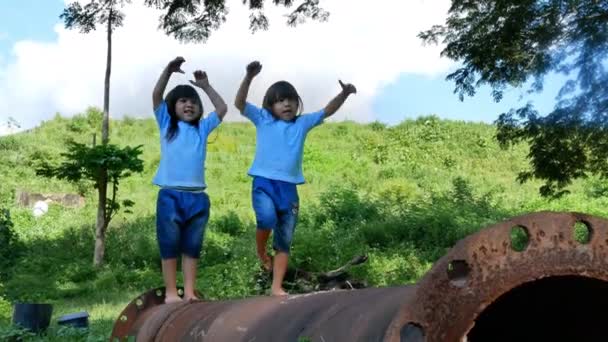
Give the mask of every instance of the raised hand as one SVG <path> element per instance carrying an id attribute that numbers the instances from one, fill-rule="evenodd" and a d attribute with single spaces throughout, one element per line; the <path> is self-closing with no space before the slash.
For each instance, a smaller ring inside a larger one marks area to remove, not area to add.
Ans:
<path id="1" fill-rule="evenodd" d="M 258 73 L 259 74 L 262 68 L 262 65 L 258 62 L 260 61 L 253 61 L 247 65 L 246 72 L 247 70 L 247 76 L 251 77 L 255 77 Z"/>
<path id="2" fill-rule="evenodd" d="M 201 88 L 205 88 L 209 86 L 209 81 L 206 72 L 199 70 L 197 70 L 193 73 L 195 81 L 190 80 L 190 83 L 196 86 Z"/>
<path id="3" fill-rule="evenodd" d="M 346 95 L 348 95 L 356 93 L 356 89 L 355 86 L 349 83 L 348 84 L 344 84 L 340 79 L 339 82 L 339 83 L 342 88 L 342 92 Z"/>
<path id="4" fill-rule="evenodd" d="M 182 73 L 183 75 L 184 71 L 182 69 L 181 71 L 181 66 L 185 61 L 185 59 L 184 58 L 180 56 L 181 57 L 176 57 L 175 59 L 168 63 L 167 68 L 169 69 L 167 69 L 170 73 L 177 72 Z"/>

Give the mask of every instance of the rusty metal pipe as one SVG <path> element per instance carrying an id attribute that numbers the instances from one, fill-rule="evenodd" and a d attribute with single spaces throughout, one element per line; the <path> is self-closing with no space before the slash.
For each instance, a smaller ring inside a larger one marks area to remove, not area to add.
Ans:
<path id="1" fill-rule="evenodd" d="M 541 297 L 541 293 L 560 292 L 560 287 L 569 288 L 574 302 L 584 293 L 608 297 L 608 220 L 579 213 L 541 212 L 516 217 L 483 229 L 458 242 L 415 286 L 323 292 L 277 298 L 259 297 L 241 300 L 185 303 L 161 305 L 164 296 L 161 289 L 153 290 L 135 299 L 121 314 L 115 324 L 111 341 L 133 335 L 137 341 L 248 341 L 320 341 L 324 342 L 335 341 L 442 342 L 475 340 L 486 333 L 483 325 L 489 326 L 504 319 L 515 301 L 518 293 L 524 293 L 522 303 L 530 302 L 524 296 Z M 515 226 L 522 230 L 527 238 L 524 248 L 516 251 L 511 234 Z M 579 221 L 588 229 L 589 241 L 579 243 L 574 237 L 573 227 Z M 598 310 L 599 320 L 608 320 L 607 312 Z M 581 338 L 594 335 L 581 331 Z M 550 297 L 541 307 L 552 301 Z"/>
<path id="2" fill-rule="evenodd" d="M 135 336 L 137 341 L 296 341 L 343 341 L 382 341 L 387 328 L 399 308 L 401 301 L 413 293 L 414 286 L 331 291 L 281 297 L 259 297 L 242 300 L 226 301 L 181 303 L 164 305 L 154 305 L 129 323 L 129 319 L 118 319 L 111 338 L 123 338 L 127 336 Z M 141 307 L 155 295 L 154 291 L 143 296 L 139 302 Z"/>

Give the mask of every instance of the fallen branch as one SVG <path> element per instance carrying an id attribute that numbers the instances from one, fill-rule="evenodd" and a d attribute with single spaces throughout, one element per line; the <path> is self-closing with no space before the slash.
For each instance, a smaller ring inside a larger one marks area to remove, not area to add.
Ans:
<path id="1" fill-rule="evenodd" d="M 286 272 L 284 283 L 285 288 L 291 292 L 306 293 L 316 291 L 321 291 L 341 289 L 356 289 L 368 287 L 365 282 L 351 279 L 348 270 L 352 267 L 366 262 L 368 258 L 366 255 L 358 255 L 344 265 L 334 270 L 323 272 L 310 272 L 302 269 L 289 267 Z M 261 285 L 264 289 L 268 287 L 272 277 L 272 272 L 263 272 L 266 275 L 265 279 L 260 279 Z"/>

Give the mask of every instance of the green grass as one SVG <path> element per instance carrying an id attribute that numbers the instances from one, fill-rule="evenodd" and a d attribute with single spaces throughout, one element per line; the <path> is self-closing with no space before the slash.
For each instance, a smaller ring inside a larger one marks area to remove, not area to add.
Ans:
<path id="1" fill-rule="evenodd" d="M 601 216 L 606 216 L 605 183 L 595 178 L 575 182 L 571 187 L 572 194 L 551 202 L 538 195 L 539 182 L 516 183 L 517 173 L 527 168 L 526 145 L 502 151 L 493 138 L 495 129 L 492 125 L 440 120 L 434 117 L 425 117 L 390 127 L 377 123 L 365 125 L 348 122 L 324 124 L 308 135 L 304 155 L 304 173 L 308 183 L 300 187 L 301 208 L 290 263 L 311 271 L 326 271 L 341 266 L 355 255 L 367 253 L 369 261 L 353 269 L 353 276 L 373 286 L 388 286 L 415 282 L 458 240 L 486 226 L 512 216 L 539 210 L 579 211 Z M 134 200 L 133 214 L 118 214 L 111 223 L 107 235 L 106 265 L 98 270 L 92 268 L 96 194 L 89 184 L 72 185 L 64 182 L 36 177 L 37 160 L 58 161 L 68 139 L 90 143 L 100 124 L 100 112 L 91 110 L 70 120 L 58 117 L 27 133 L 0 138 L 0 207 L 10 208 L 19 244 L 12 255 L 10 271 L 0 284 L 0 332 L 10 333 L 11 303 L 19 300 L 46 301 L 56 305 L 49 335 L 29 339 L 54 341 L 86 338 L 77 331 L 59 329 L 54 322 L 62 314 L 84 310 L 89 312 L 91 328 L 87 336 L 90 341 L 107 339 L 118 314 L 135 296 L 162 284 L 154 221 L 157 188 L 151 184 L 159 159 L 159 138 L 155 120 L 128 119 L 111 122 L 111 142 L 120 145 L 143 145 L 144 172 L 126 179 L 120 184 L 119 198 Z M 251 179 L 246 175 L 255 149 L 255 129 L 247 123 L 225 123 L 211 136 L 206 166 L 206 174 L 212 209 L 196 284 L 208 299 L 240 298 L 266 293 L 267 283 L 260 277 L 254 244 L 255 223 L 250 201 Z M 19 189 L 32 192 L 63 192 L 82 193 L 86 199 L 85 208 L 73 209 L 51 204 L 48 214 L 38 219 L 32 217 L 29 209 L 16 206 L 14 196 Z M 576 236 L 585 241 L 585 231 L 577 227 Z"/>

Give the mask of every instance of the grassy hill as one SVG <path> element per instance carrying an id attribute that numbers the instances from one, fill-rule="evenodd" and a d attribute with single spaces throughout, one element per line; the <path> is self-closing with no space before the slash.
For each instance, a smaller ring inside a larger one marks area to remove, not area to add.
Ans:
<path id="1" fill-rule="evenodd" d="M 313 271 L 333 270 L 358 254 L 366 253 L 370 260 L 354 270 L 354 276 L 373 286 L 395 285 L 415 282 L 458 240 L 479 229 L 508 217 L 537 210 L 567 210 L 607 216 L 603 184 L 594 178 L 576 182 L 571 188 L 572 194 L 556 201 L 549 201 L 538 196 L 538 181 L 520 185 L 516 180 L 517 173 L 527 168 L 525 145 L 502 151 L 493 138 L 495 128 L 491 125 L 440 120 L 435 117 L 424 117 L 391 127 L 378 123 L 364 125 L 350 122 L 324 124 L 309 133 L 304 154 L 304 173 L 308 183 L 299 188 L 301 202 L 300 219 L 296 230 L 291 261 L 293 265 Z M 0 338 L 17 333 L 8 326 L 11 310 L 10 303 L 16 300 L 48 301 L 55 304 L 54 319 L 63 314 L 86 309 L 91 316 L 90 341 L 106 339 L 117 315 L 132 298 L 148 289 L 162 285 L 155 235 L 155 205 L 157 189 L 151 182 L 159 162 L 159 135 L 154 119 L 125 119 L 111 123 L 111 142 L 120 145 L 143 145 L 144 172 L 132 176 L 121 183 L 118 197 L 136 202 L 132 214 L 120 214 L 111 222 L 107 237 L 106 264 L 100 271 L 92 268 L 96 195 L 90 184 L 71 185 L 65 182 L 36 177 L 35 167 L 39 160 L 58 161 L 68 139 L 90 143 L 100 126 L 101 114 L 92 108 L 82 115 L 69 119 L 58 117 L 29 132 L 0 138 L 0 206 L 10 209 L 19 243 L 11 253 L 10 265 L 0 286 Z M 251 180 L 247 175 L 255 148 L 255 130 L 249 123 L 224 123 L 210 137 L 206 167 L 208 191 L 212 203 L 211 218 L 206 234 L 197 285 L 208 299 L 234 298 L 262 294 L 267 290 L 260 280 L 254 245 L 255 222 L 250 199 Z M 15 193 L 19 189 L 32 192 L 52 193 L 65 192 L 83 194 L 87 200 L 84 209 L 73 209 L 51 204 L 48 214 L 38 219 L 32 217 L 30 209 L 15 206 Z M 56 329 L 54 323 L 47 340 L 87 339 L 75 331 Z"/>

